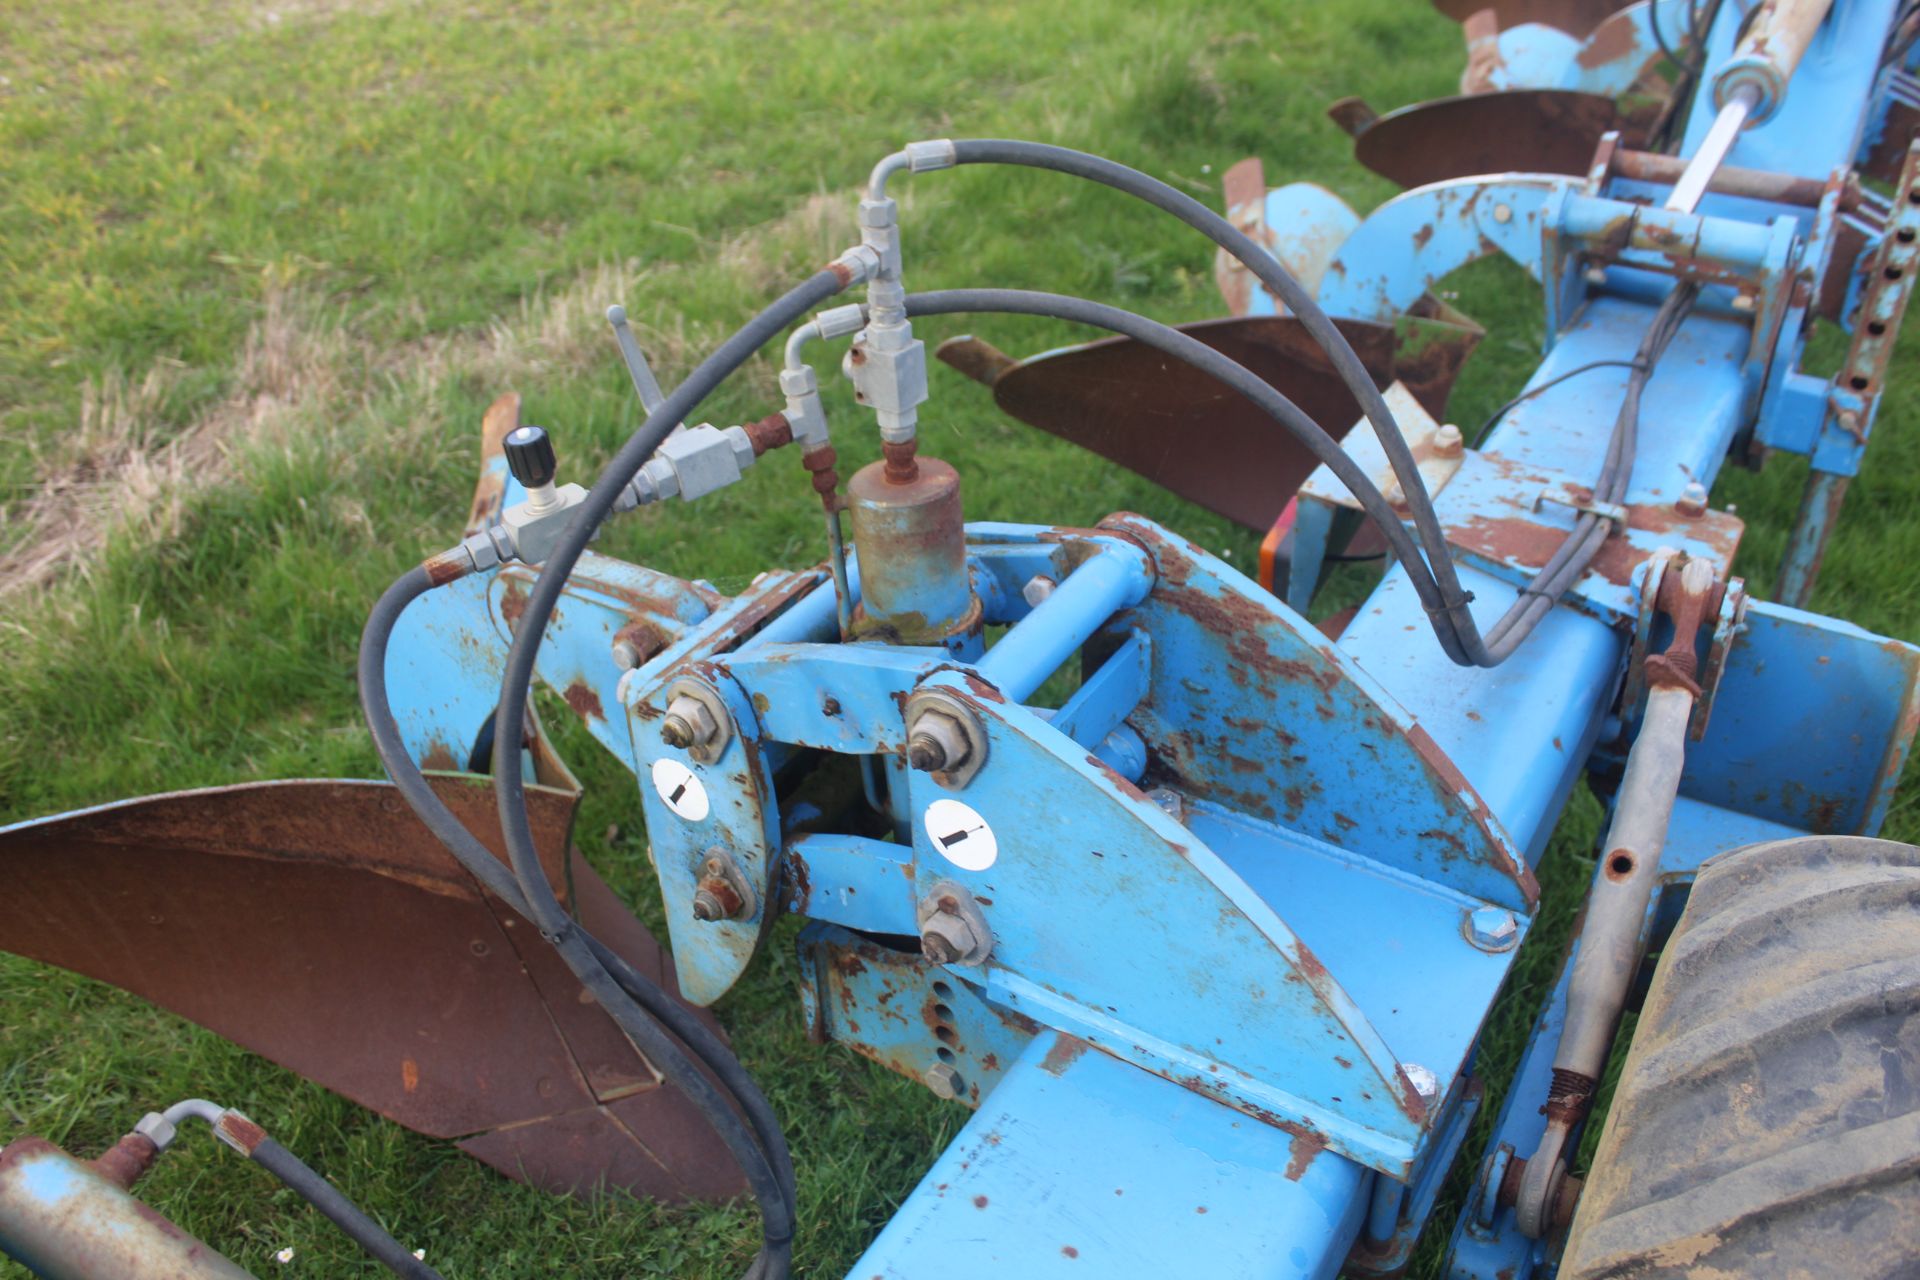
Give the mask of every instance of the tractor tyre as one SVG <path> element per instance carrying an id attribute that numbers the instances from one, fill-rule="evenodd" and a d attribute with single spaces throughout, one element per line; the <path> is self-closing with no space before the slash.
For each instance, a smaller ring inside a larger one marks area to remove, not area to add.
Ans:
<path id="1" fill-rule="evenodd" d="M 1651 986 L 1569 1235 L 1559 1274 L 1569 1280 L 1920 1276 L 1920 848 L 1870 838 L 1811 836 L 1745 847 L 1705 862 Z"/>

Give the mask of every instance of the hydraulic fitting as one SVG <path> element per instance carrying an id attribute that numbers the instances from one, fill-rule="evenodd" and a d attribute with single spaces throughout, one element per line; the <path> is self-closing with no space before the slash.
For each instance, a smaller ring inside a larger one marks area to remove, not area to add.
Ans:
<path id="1" fill-rule="evenodd" d="M 863 245 L 878 256 L 879 269 L 868 287 L 867 325 L 855 339 L 842 367 L 854 384 L 858 401 L 875 409 L 884 442 L 905 443 L 914 440 L 918 406 L 928 398 L 925 344 L 916 338 L 906 317 L 896 202 L 883 198 L 862 200 L 858 206 Z"/>
<path id="2" fill-rule="evenodd" d="M 497 529 L 511 549 L 510 557 L 536 566 L 548 558 L 577 507 L 586 498 L 586 490 L 577 484 L 554 485 L 558 466 L 549 434 L 541 427 L 529 425 L 516 428 L 505 437 L 504 450 L 509 470 L 527 492 L 527 498 L 502 511 Z M 503 550 L 498 559 L 510 558 Z"/>
<path id="3" fill-rule="evenodd" d="M 629 485 L 639 505 L 675 497 L 691 501 L 736 482 L 757 457 L 753 442 L 745 428 L 737 426 L 719 430 L 708 423 L 687 429 L 665 440 Z"/>

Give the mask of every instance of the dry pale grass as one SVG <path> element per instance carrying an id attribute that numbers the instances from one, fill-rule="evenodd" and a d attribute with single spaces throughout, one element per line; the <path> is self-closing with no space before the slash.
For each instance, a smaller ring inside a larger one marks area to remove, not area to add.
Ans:
<path id="1" fill-rule="evenodd" d="M 700 263 L 645 269 L 637 260 L 600 264 L 555 289 L 533 293 L 481 331 L 431 335 L 396 348 L 378 346 L 355 330 L 352 317 L 329 312 L 306 293 L 272 290 L 239 351 L 228 392 L 183 428 L 166 420 L 167 399 L 184 370 L 177 361 L 163 361 L 136 378 L 114 373 L 84 387 L 73 433 L 35 459 L 36 484 L 3 512 L 9 534 L 0 550 L 0 599 L 85 573 L 113 537 L 160 541 L 177 535 L 190 491 L 234 482 L 249 451 L 317 444 L 352 453 L 375 400 L 399 386 L 428 407 L 398 428 L 417 436 L 438 433 L 439 389 L 458 377 L 503 391 L 577 376 L 615 356 L 604 317 L 608 303 L 625 299 L 638 337 L 663 384 L 672 386 L 719 337 L 716 326 L 686 323 L 672 303 L 696 271 L 718 272 L 755 294 L 766 293 L 837 254 L 856 239 L 853 194 L 818 193 L 781 217 L 719 240 Z M 777 395 L 774 369 L 764 362 L 746 373 L 764 396 Z"/>

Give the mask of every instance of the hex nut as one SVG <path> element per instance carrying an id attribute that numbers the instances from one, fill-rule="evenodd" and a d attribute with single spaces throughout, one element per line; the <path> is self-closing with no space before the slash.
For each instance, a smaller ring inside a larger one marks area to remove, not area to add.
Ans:
<path id="1" fill-rule="evenodd" d="M 142 1117 L 133 1128 L 133 1132 L 147 1138 L 158 1151 L 165 1151 L 171 1144 L 177 1135 L 177 1127 L 160 1112 L 149 1112 Z"/>
<path id="2" fill-rule="evenodd" d="M 1706 487 L 1696 480 L 1688 483 L 1674 505 L 1677 513 L 1688 518 L 1697 518 L 1707 511 L 1708 493 Z"/>
<path id="3" fill-rule="evenodd" d="M 684 694 L 671 699 L 661 729 L 661 739 L 669 746 L 689 751 L 707 746 L 717 734 L 718 726 L 711 712 L 701 701 Z"/>
<path id="4" fill-rule="evenodd" d="M 970 966 L 980 964 L 988 958 L 993 948 L 993 936 L 985 917 L 972 895 L 963 885 L 943 879 L 935 883 L 916 907 L 916 921 L 925 957 L 934 964 Z"/>
<path id="5" fill-rule="evenodd" d="M 1444 457 L 1456 457 L 1462 453 L 1464 446 L 1464 437 L 1458 425 L 1448 423 L 1438 427 L 1432 438 L 1435 454 Z"/>
<path id="6" fill-rule="evenodd" d="M 928 773 L 937 784 L 949 790 L 963 790 L 987 760 L 988 744 L 985 728 L 970 705 L 945 688 L 921 688 L 909 696 L 903 712 L 907 733 L 906 757 L 912 768 Z"/>
<path id="7" fill-rule="evenodd" d="M 738 864 L 722 849 L 717 846 L 709 850 L 700 867 L 690 910 L 695 919 L 707 923 L 752 917 L 757 909 L 757 897 Z"/>
<path id="8" fill-rule="evenodd" d="M 932 916 L 922 926 L 921 940 L 923 953 L 933 963 L 944 965 L 958 963 L 978 946 L 978 940 L 968 922 L 955 915 L 941 913 Z"/>
<path id="9" fill-rule="evenodd" d="M 1465 923 L 1464 931 L 1468 939 L 1476 948 L 1491 953 L 1501 953 L 1513 949 L 1519 941 L 1520 932 L 1517 920 L 1511 912 L 1497 907 L 1483 906 L 1468 913 Z"/>
<path id="10" fill-rule="evenodd" d="M 1057 585 L 1053 578 L 1045 574 L 1036 574 L 1023 585 L 1022 592 L 1023 599 L 1031 607 L 1037 607 L 1051 596 Z"/>
<path id="11" fill-rule="evenodd" d="M 963 724 L 947 710 L 936 707 L 925 710 L 909 727 L 908 760 L 911 767 L 922 772 L 948 771 L 961 767 L 966 763 L 970 746 Z"/>
<path id="12" fill-rule="evenodd" d="M 731 717 L 718 692 L 703 682 L 692 678 L 681 678 L 670 685 L 667 691 L 667 709 L 659 731 L 661 739 L 667 746 L 686 751 L 695 762 L 712 763 L 718 760 L 732 738 L 733 728 Z"/>

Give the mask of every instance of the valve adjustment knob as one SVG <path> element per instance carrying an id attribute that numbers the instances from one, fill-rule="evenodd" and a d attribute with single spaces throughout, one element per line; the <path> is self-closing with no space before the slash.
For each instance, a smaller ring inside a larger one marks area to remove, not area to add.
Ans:
<path id="1" fill-rule="evenodd" d="M 534 490 L 553 484 L 557 470 L 556 456 L 549 434 L 543 427 L 525 424 L 508 433 L 504 441 L 504 452 L 511 474 L 525 489 Z"/>

